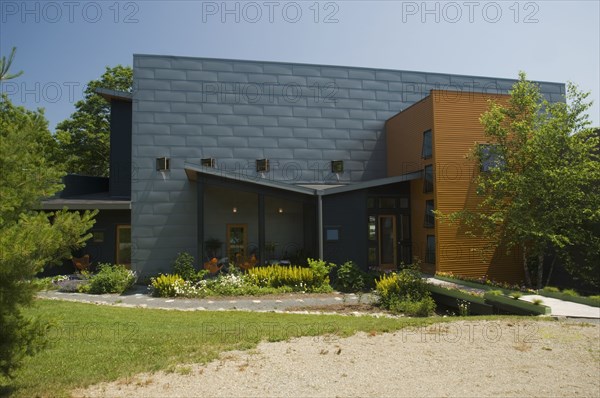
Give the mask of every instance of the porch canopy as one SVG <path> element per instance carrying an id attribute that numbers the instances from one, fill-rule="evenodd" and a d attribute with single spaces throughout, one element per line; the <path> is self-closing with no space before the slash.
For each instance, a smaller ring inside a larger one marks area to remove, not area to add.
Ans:
<path id="1" fill-rule="evenodd" d="M 334 195 L 422 178 L 423 173 L 419 172 L 350 184 L 292 184 L 242 172 L 233 172 L 186 162 L 184 168 L 189 181 L 196 183 L 197 188 L 198 242 L 198 257 L 206 260 L 205 239 L 212 237 L 207 235 L 206 226 L 212 218 L 217 217 L 214 206 L 229 207 L 229 212 L 237 213 L 236 203 L 244 202 L 244 198 L 251 199 L 245 201 L 245 210 L 251 211 L 258 225 L 256 237 L 256 254 L 260 261 L 267 259 L 269 246 L 265 226 L 269 220 L 276 220 L 272 215 L 273 206 L 280 214 L 287 214 L 285 209 L 274 205 L 278 199 L 289 206 L 294 203 L 301 215 L 295 219 L 287 219 L 290 228 L 303 229 L 302 249 L 308 248 L 307 253 L 323 258 L 323 212 L 322 197 L 329 195 Z M 280 235 L 286 232 L 279 230 Z M 206 206 L 210 205 L 210 211 Z"/>

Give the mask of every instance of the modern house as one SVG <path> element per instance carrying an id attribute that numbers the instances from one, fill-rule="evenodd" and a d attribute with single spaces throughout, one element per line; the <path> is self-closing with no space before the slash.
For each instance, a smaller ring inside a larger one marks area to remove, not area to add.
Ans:
<path id="1" fill-rule="evenodd" d="M 47 208 L 84 209 L 98 199 L 99 216 L 93 239 L 86 248 L 94 261 L 125 262 L 131 247 L 130 264 L 142 277 L 169 271 L 177 252 L 188 251 L 202 262 L 213 256 L 239 260 L 255 255 L 261 263 L 270 260 L 292 260 L 310 255 L 338 263 L 352 260 L 361 266 L 393 269 L 418 257 L 426 269 L 515 281 L 522 278 L 520 267 L 502 252 L 475 255 L 486 243 L 466 238 L 456 227 L 436 221 L 431 212 L 434 208 L 447 212 L 475 205 L 472 179 L 481 167 L 464 158 L 476 143 L 486 143 L 478 120 L 491 98 L 502 102 L 515 81 L 506 79 L 348 67 L 149 55 L 134 55 L 134 92 L 99 91 L 111 104 L 111 176 L 102 189 L 62 193 L 62 197 L 44 203 Z M 539 83 L 542 93 L 552 101 L 562 101 L 566 88 L 560 83 Z"/>

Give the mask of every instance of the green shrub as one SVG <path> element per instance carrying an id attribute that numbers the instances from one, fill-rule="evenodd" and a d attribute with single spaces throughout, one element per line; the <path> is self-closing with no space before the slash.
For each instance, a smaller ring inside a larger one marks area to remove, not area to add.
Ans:
<path id="1" fill-rule="evenodd" d="M 336 288 L 343 292 L 360 292 L 365 289 L 369 275 L 361 270 L 354 262 L 348 261 L 340 266 L 337 270 Z"/>
<path id="2" fill-rule="evenodd" d="M 175 297 L 176 295 L 178 285 L 183 285 L 184 281 L 179 275 L 175 274 L 162 274 L 154 278 L 151 278 L 151 286 L 152 295 L 158 297 Z"/>
<path id="3" fill-rule="evenodd" d="M 557 287 L 547 286 L 542 289 L 542 290 L 546 292 L 555 293 L 561 292 L 560 291 Z"/>
<path id="4" fill-rule="evenodd" d="M 594 305 L 599 306 L 600 304 L 600 295 L 593 295 L 595 296 L 590 296 L 587 298 L 591 299 L 594 304 Z"/>
<path id="5" fill-rule="evenodd" d="M 322 282 L 318 285 L 325 283 L 329 283 L 329 274 L 332 268 L 336 265 L 332 263 L 328 263 L 325 261 L 320 259 L 316 259 L 308 258 L 307 261 L 309 267 L 313 272 L 316 278 Z"/>
<path id="6" fill-rule="evenodd" d="M 535 298 L 537 299 L 533 299 L 532 302 L 535 305 L 541 305 L 543 302 L 543 300 L 539 298 Z"/>
<path id="7" fill-rule="evenodd" d="M 314 291 L 321 288 L 330 281 L 326 275 L 316 271 L 312 268 L 307 268 L 292 266 L 286 266 L 272 265 L 274 266 L 256 267 L 248 270 L 247 275 L 248 281 L 253 284 L 260 287 L 270 287 L 275 288 L 288 287 L 295 291 Z"/>
<path id="8" fill-rule="evenodd" d="M 503 295 L 503 291 L 499 290 L 491 290 L 486 293 L 497 296 L 499 295 Z"/>
<path id="9" fill-rule="evenodd" d="M 401 312 L 413 316 L 427 316 L 435 311 L 435 304 L 427 287 L 427 283 L 421 277 L 420 272 L 414 267 L 409 267 L 397 273 L 382 276 L 376 283 L 376 293 L 378 297 L 379 305 L 394 312 Z"/>
<path id="10" fill-rule="evenodd" d="M 426 317 L 431 315 L 434 313 L 436 306 L 435 301 L 430 297 L 426 297 L 422 299 L 417 301 L 416 301 L 393 299 L 389 308 L 391 312 L 398 313 L 402 313 L 409 316 L 422 317 Z"/>
<path id="11" fill-rule="evenodd" d="M 178 275 L 185 280 L 193 280 L 196 276 L 196 272 L 194 266 L 194 260 L 193 256 L 186 252 L 179 252 L 173 264 L 173 268 L 174 274 Z"/>
<path id="12" fill-rule="evenodd" d="M 518 300 L 521 296 L 522 298 L 522 293 L 520 292 L 514 292 L 510 294 L 510 297 L 514 298 L 512 299 Z"/>
<path id="13" fill-rule="evenodd" d="M 98 266 L 98 273 L 91 277 L 89 285 L 89 293 L 94 294 L 116 293 L 120 294 L 132 287 L 135 282 L 135 273 L 122 265 L 100 264 Z"/>
<path id="14" fill-rule="evenodd" d="M 561 292 L 566 295 L 576 297 L 580 295 L 575 291 L 576 290 L 571 289 L 566 289 Z"/>

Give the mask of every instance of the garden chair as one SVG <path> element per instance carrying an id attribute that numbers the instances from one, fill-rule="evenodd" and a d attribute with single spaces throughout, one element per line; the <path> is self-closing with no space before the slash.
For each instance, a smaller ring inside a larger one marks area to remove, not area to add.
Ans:
<path id="1" fill-rule="evenodd" d="M 87 271 L 90 267 L 90 258 L 89 254 L 87 254 L 80 258 L 73 257 L 72 260 L 73 264 L 80 272 L 83 271 Z"/>

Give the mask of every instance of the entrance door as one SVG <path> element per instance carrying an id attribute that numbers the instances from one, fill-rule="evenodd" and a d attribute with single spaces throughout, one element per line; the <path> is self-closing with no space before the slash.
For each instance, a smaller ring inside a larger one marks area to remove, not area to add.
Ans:
<path id="1" fill-rule="evenodd" d="M 379 228 L 378 234 L 379 242 L 379 262 L 380 267 L 385 268 L 395 269 L 397 262 L 397 250 L 396 219 L 396 215 L 380 215 L 378 220 Z"/>
<path id="2" fill-rule="evenodd" d="M 227 224 L 227 254 L 231 262 L 236 261 L 236 259 L 240 258 L 242 259 L 246 257 L 247 239 L 247 224 Z"/>

